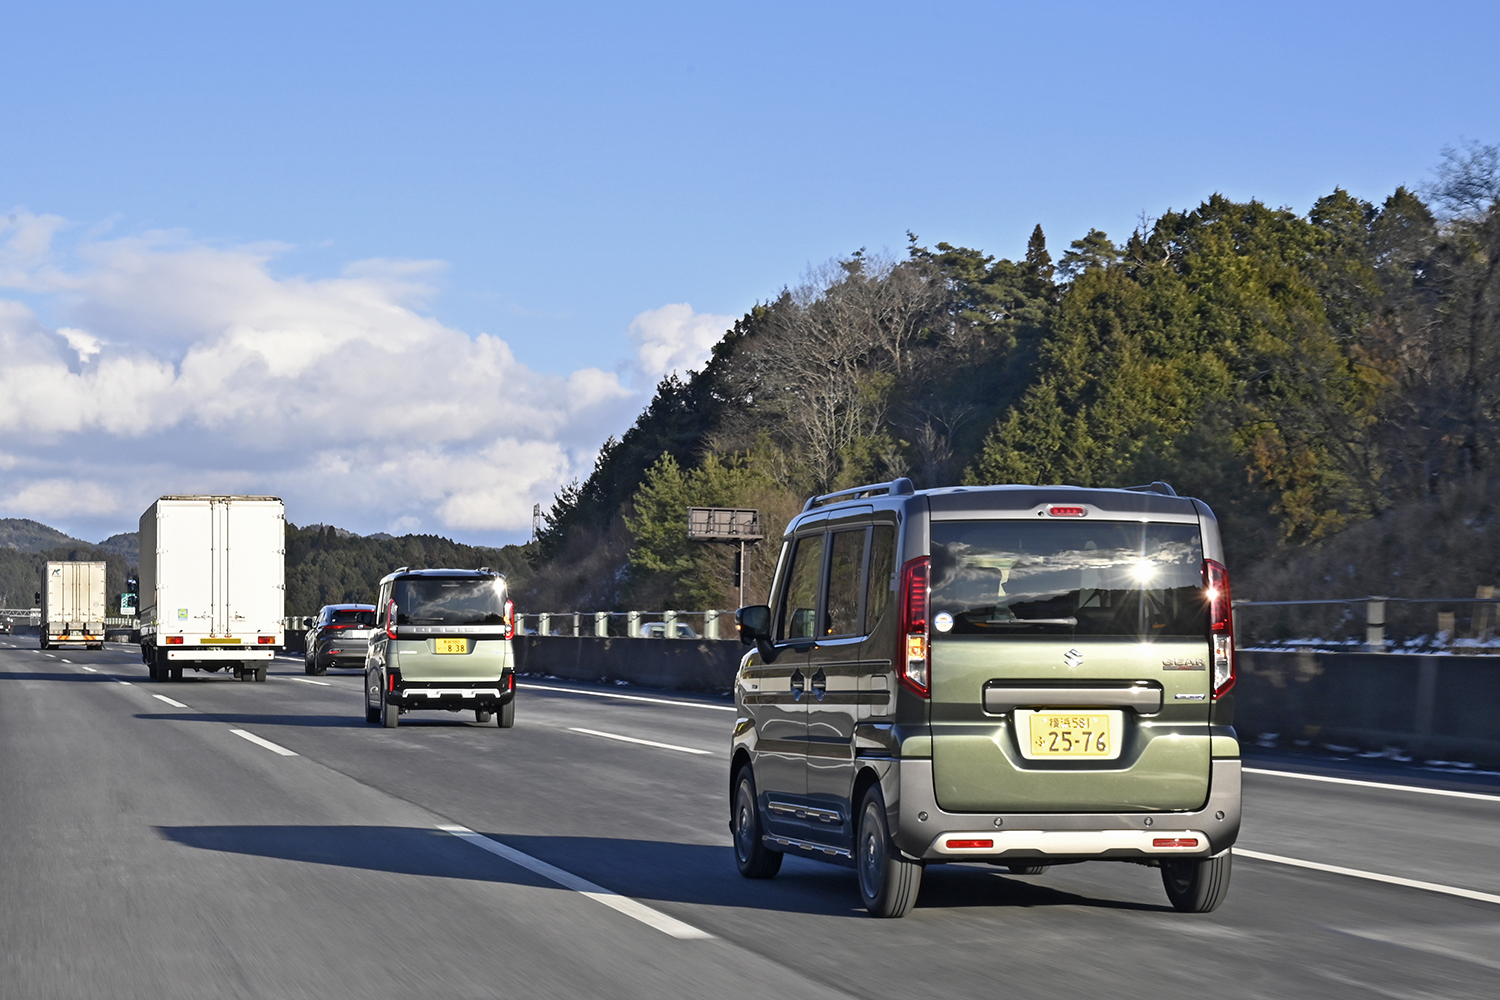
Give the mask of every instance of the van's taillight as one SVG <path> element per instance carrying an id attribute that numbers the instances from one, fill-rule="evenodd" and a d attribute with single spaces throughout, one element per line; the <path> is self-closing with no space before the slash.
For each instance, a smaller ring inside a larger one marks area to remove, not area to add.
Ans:
<path id="1" fill-rule="evenodd" d="M 393 640 L 397 639 L 396 623 L 397 615 L 397 606 L 394 600 L 388 601 L 386 632 L 388 639 Z"/>
<path id="2" fill-rule="evenodd" d="M 928 632 L 928 606 L 930 575 L 930 558 L 924 556 L 909 561 L 903 566 L 900 603 L 902 614 L 902 624 L 899 641 L 901 645 L 897 652 L 898 678 L 901 683 L 924 699 L 930 697 L 930 652 Z"/>
<path id="3" fill-rule="evenodd" d="M 1213 696 L 1216 700 L 1233 688 L 1236 679 L 1230 585 L 1227 569 L 1216 561 L 1209 559 L 1204 562 L 1204 581 L 1209 613 L 1209 633 L 1212 646 Z"/>
<path id="4" fill-rule="evenodd" d="M 504 634 L 504 638 L 509 639 L 514 638 L 516 626 L 515 620 L 514 605 L 511 600 L 506 600 L 504 607 L 504 618 L 506 625 L 506 629 Z"/>
<path id="5" fill-rule="evenodd" d="M 1079 506 L 1050 506 L 1048 512 L 1050 516 L 1059 517 L 1084 517 L 1087 513 L 1086 508 Z"/>

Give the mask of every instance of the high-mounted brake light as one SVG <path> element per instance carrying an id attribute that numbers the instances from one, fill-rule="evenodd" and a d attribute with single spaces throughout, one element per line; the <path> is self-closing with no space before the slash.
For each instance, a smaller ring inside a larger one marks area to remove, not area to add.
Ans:
<path id="1" fill-rule="evenodd" d="M 512 601 L 507 599 L 504 605 L 504 618 L 506 626 L 504 638 L 509 639 L 514 638 L 516 627 L 514 609 L 514 605 Z"/>
<path id="2" fill-rule="evenodd" d="M 1084 517 L 1087 513 L 1086 508 L 1079 506 L 1051 506 L 1048 510 L 1049 516 L 1060 517 Z"/>
<path id="3" fill-rule="evenodd" d="M 928 615 L 930 572 L 930 558 L 924 556 L 909 561 L 903 566 L 900 602 L 902 619 L 897 660 L 899 682 L 923 698 L 930 698 L 930 650 L 928 630 Z"/>
<path id="4" fill-rule="evenodd" d="M 1217 561 L 1209 559 L 1204 562 L 1203 576 L 1209 616 L 1209 633 L 1212 646 L 1213 674 L 1213 698 L 1217 700 L 1233 688 L 1236 678 L 1231 593 L 1227 569 Z"/>
<path id="5" fill-rule="evenodd" d="M 396 623 L 397 615 L 397 606 L 394 600 L 388 601 L 386 631 L 388 639 L 393 640 L 397 639 Z"/>

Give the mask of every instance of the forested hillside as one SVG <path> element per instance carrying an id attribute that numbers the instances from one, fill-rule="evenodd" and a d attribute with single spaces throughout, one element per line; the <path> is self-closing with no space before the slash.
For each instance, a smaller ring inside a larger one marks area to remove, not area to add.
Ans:
<path id="1" fill-rule="evenodd" d="M 1005 482 L 1122 486 L 1162 479 L 1216 507 L 1233 563 L 1267 586 L 1278 577 L 1263 567 L 1339 543 L 1352 525 L 1489 480 L 1500 457 L 1500 158 L 1492 146 L 1448 151 L 1430 191 L 1397 190 L 1377 205 L 1336 189 L 1303 213 L 1215 196 L 1192 211 L 1171 211 L 1118 242 L 1095 229 L 1054 255 L 1039 226 L 1019 262 L 912 236 L 904 257 L 887 261 L 858 252 L 754 308 L 730 329 L 701 371 L 666 380 L 630 432 L 604 445 L 592 475 L 558 494 L 536 548 L 531 605 L 540 609 L 733 606 L 731 547 L 685 540 L 686 505 L 758 507 L 773 537 L 810 494 L 905 475 L 924 486 Z M 755 548 L 750 592 L 764 594 L 777 548 L 772 540 Z M 1473 572 L 1500 583 L 1500 553 L 1481 553 Z"/>

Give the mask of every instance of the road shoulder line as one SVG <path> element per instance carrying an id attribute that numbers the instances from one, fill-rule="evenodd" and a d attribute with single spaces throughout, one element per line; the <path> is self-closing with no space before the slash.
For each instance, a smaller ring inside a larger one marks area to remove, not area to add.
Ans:
<path id="1" fill-rule="evenodd" d="M 438 824 L 437 828 L 571 890 L 577 892 L 670 936 L 685 940 L 711 939 L 713 935 L 643 904 L 634 899 L 612 891 L 462 826 L 454 824 Z"/>
<path id="2" fill-rule="evenodd" d="M 523 689 L 530 690 L 547 691 L 641 702 L 733 712 L 738 710 L 733 706 L 627 694 L 616 692 L 538 684 L 523 680 L 519 685 Z"/>
<path id="3" fill-rule="evenodd" d="M 1280 856 L 1241 848 L 1237 846 L 1232 849 L 1235 855 L 1278 864 L 1341 875 L 1455 896 L 1500 905 L 1500 895 L 1485 893 L 1474 890 L 1411 879 Z"/>
<path id="4" fill-rule="evenodd" d="M 1387 790 L 1391 790 L 1474 800 L 1500 802 L 1500 795 L 1423 787 L 1417 786 L 1280 770 L 1242 766 L 1242 772 L 1246 774 L 1256 774 Z"/>
<path id="5" fill-rule="evenodd" d="M 697 755 L 713 755 L 711 751 L 660 742 L 578 727 L 568 727 L 569 731 L 623 742 Z"/>

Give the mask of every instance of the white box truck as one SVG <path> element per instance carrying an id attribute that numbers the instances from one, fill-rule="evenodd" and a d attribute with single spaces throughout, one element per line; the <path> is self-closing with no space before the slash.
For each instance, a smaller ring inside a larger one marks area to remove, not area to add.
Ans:
<path id="1" fill-rule="evenodd" d="M 285 506 L 280 498 L 265 496 L 190 496 L 163 496 L 144 512 L 139 523 L 139 613 L 142 657 L 154 681 L 180 681 L 183 669 L 232 671 L 236 679 L 264 681 L 273 656 L 284 647 L 284 595 Z"/>
<path id="2" fill-rule="evenodd" d="M 106 564 L 101 561 L 48 561 L 41 568 L 37 599 L 40 607 L 39 635 L 40 647 L 45 650 L 62 645 L 82 644 L 88 648 L 102 649 L 104 638 Z"/>

